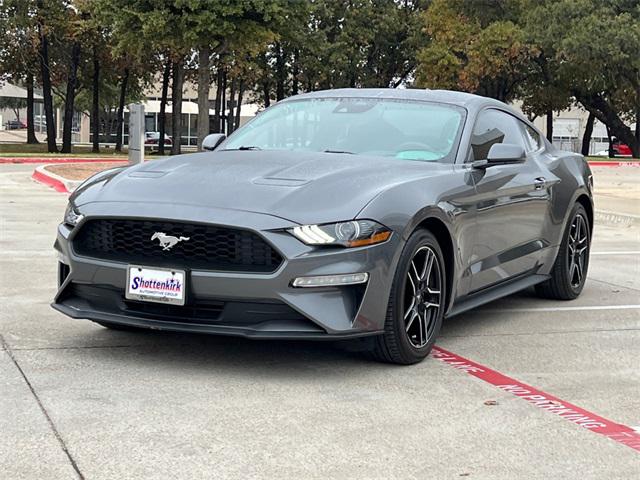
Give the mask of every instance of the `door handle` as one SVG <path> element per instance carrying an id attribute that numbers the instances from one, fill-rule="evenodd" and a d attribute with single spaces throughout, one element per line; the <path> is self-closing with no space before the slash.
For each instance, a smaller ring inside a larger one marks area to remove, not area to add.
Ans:
<path id="1" fill-rule="evenodd" d="M 542 190 L 546 185 L 546 179 L 543 177 L 537 177 L 534 181 L 534 186 L 535 190 Z"/>

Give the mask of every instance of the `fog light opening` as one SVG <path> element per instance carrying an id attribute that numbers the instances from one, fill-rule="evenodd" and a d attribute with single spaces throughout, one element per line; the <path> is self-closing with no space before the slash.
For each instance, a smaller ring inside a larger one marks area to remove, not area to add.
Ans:
<path id="1" fill-rule="evenodd" d="M 295 278 L 292 283 L 292 286 L 298 288 L 322 287 L 339 286 L 361 284 L 367 282 L 369 274 L 365 272 L 360 273 L 315 276 L 301 277 Z"/>

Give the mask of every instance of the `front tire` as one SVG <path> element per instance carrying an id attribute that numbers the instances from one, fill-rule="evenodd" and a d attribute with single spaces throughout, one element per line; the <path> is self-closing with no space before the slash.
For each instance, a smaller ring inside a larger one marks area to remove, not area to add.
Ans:
<path id="1" fill-rule="evenodd" d="M 536 286 L 536 293 L 543 298 L 562 300 L 573 300 L 579 296 L 585 284 L 588 269 L 591 235 L 587 212 L 580 203 L 576 203 L 572 210 L 552 271 L 550 279 Z"/>
<path id="2" fill-rule="evenodd" d="M 389 300 L 383 335 L 376 338 L 372 352 L 374 358 L 383 362 L 407 365 L 420 362 L 429 354 L 440 330 L 444 314 L 446 298 L 446 275 L 442 252 L 437 240 L 433 234 L 427 230 L 419 230 L 414 232 L 405 245 L 395 273 Z"/>

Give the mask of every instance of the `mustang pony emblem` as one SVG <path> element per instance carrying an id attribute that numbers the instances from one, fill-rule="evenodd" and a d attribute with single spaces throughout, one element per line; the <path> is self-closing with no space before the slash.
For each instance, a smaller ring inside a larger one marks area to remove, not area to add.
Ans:
<path id="1" fill-rule="evenodd" d="M 187 241 L 191 238 L 182 236 L 179 237 L 167 235 L 163 232 L 155 232 L 151 238 L 151 240 L 159 239 L 160 245 L 165 251 L 170 249 L 178 243 L 182 241 Z"/>

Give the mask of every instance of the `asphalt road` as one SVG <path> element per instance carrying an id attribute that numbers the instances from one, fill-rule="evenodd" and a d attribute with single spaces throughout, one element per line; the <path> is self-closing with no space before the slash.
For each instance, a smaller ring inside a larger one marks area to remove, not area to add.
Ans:
<path id="1" fill-rule="evenodd" d="M 48 307 L 55 290 L 56 265 L 52 247 L 55 228 L 63 213 L 66 197 L 28 179 L 34 166 L 0 165 L 0 336 L 0 477 L 8 479 L 247 478 L 325 479 L 368 478 L 388 479 L 503 478 L 624 479 L 639 478 L 640 452 L 591 431 L 433 358 L 411 368 L 374 364 L 358 354 L 328 343 L 270 342 L 160 333 L 136 334 L 109 331 L 90 322 L 69 319 Z M 537 300 L 530 292 L 515 295 L 445 322 L 439 346 L 620 424 L 640 428 L 640 228 L 639 224 L 597 225 L 588 282 L 581 298 L 569 303 Z M 640 190 L 624 193 L 624 202 L 640 202 Z M 640 178 L 639 167 L 617 172 Z M 607 212 L 616 207 L 607 199 Z"/>

